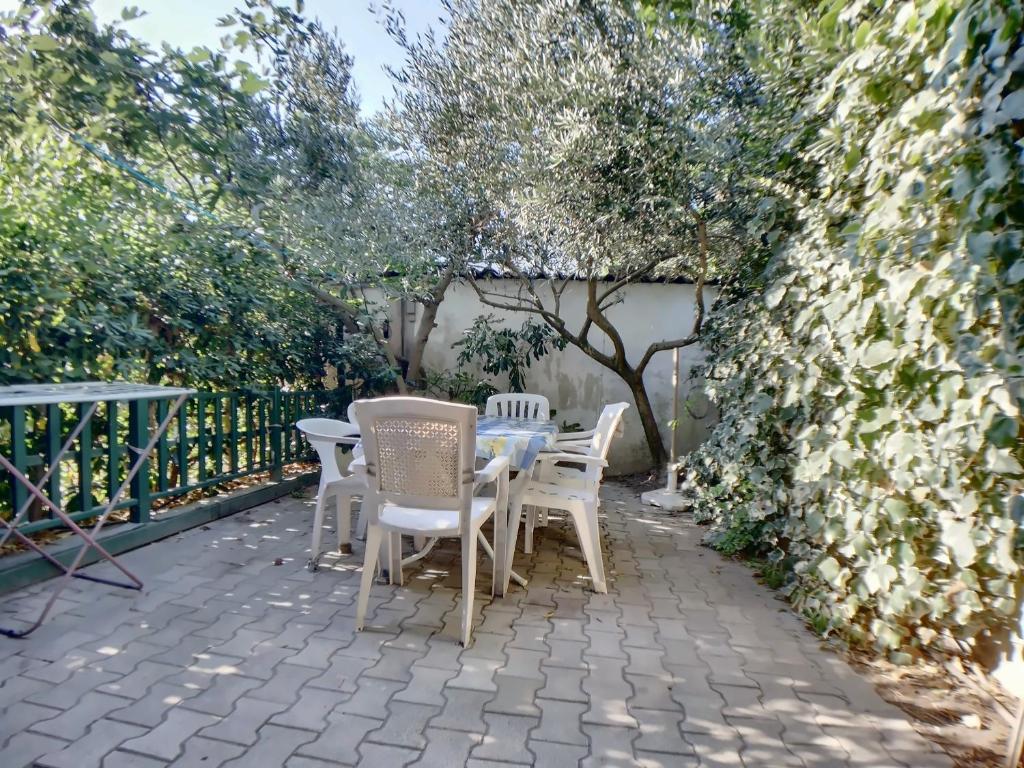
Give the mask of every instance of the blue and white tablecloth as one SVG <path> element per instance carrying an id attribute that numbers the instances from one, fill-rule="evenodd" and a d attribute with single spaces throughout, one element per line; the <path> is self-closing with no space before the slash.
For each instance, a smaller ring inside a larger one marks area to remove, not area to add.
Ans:
<path id="1" fill-rule="evenodd" d="M 508 456 L 512 469 L 529 469 L 540 451 L 554 448 L 557 438 L 557 425 L 552 421 L 544 421 L 486 416 L 480 416 L 477 425 L 476 453 L 479 458 L 489 459 L 499 456 Z"/>

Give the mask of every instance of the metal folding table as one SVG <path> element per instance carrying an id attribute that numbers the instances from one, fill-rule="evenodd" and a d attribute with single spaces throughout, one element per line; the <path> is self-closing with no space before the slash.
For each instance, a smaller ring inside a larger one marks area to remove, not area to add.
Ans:
<path id="1" fill-rule="evenodd" d="M 0 387 L 0 407 L 69 404 L 87 405 L 77 423 L 38 481 L 34 483 L 0 451 L 0 466 L 10 474 L 12 483 L 19 483 L 28 491 L 28 497 L 10 520 L 1 519 L 0 547 L 13 537 L 48 561 L 62 572 L 37 620 L 25 630 L 0 629 L 0 633 L 12 637 L 24 637 L 40 626 L 53 607 L 60 594 L 73 577 L 125 588 L 141 589 L 143 583 L 98 542 L 97 536 L 172 420 L 189 396 L 196 392 L 192 389 L 124 383 L 87 382 L 82 383 L 20 385 Z M 136 455 L 129 465 L 125 478 L 111 495 L 104 508 L 97 513 L 95 523 L 87 530 L 74 521 L 68 513 L 48 497 L 42 489 L 92 418 L 101 402 L 112 402 L 174 399 L 163 420 L 150 434 L 148 443 L 144 446 L 127 446 Z M 67 567 L 17 528 L 32 506 L 33 500 L 37 500 L 63 522 L 72 533 L 82 539 L 83 544 Z M 109 562 L 129 579 L 125 582 L 88 575 L 80 570 L 89 550 L 95 550 L 100 558 Z"/>

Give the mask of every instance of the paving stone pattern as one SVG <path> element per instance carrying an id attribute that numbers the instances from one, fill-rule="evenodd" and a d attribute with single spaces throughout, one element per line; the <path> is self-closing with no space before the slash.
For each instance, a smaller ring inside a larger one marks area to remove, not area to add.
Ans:
<path id="1" fill-rule="evenodd" d="M 481 554 L 475 644 L 465 650 L 456 643 L 460 610 L 458 544 L 445 544 L 406 572 L 405 587 L 374 586 L 367 632 L 354 633 L 354 613 L 362 555 L 329 557 L 317 574 L 305 571 L 312 516 L 312 499 L 285 498 L 124 555 L 146 584 L 141 594 L 78 581 L 62 595 L 54 616 L 28 640 L 0 640 L 0 767 L 32 766 L 329 768 L 335 766 L 474 768 L 630 766 L 939 768 L 953 764 L 840 659 L 822 647 L 773 594 L 753 581 L 748 569 L 699 546 L 702 530 L 685 519 L 646 510 L 630 489 L 609 482 L 603 491 L 602 525 L 610 594 L 592 594 L 571 526 L 556 514 L 538 533 L 534 555 L 517 554 L 516 569 L 530 579 L 527 590 L 514 585 L 505 599 L 489 600 L 489 561 Z M 0 621 L 7 625 L 30 618 L 48 594 L 39 586 L 0 598 Z M 111 575 L 109 566 L 93 566 L 93 573 Z"/>

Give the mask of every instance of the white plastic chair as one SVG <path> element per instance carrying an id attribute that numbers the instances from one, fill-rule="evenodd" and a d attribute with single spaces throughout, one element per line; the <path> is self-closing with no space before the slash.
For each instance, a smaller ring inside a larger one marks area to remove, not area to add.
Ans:
<path id="1" fill-rule="evenodd" d="M 367 480 L 367 496 L 363 507 L 368 522 L 364 563 L 356 614 L 356 628 L 363 629 L 374 571 L 385 534 L 389 537 L 391 560 L 390 575 L 393 584 L 401 581 L 401 534 L 424 537 L 459 537 L 462 545 L 462 586 L 463 594 L 461 640 L 464 646 L 470 643 L 477 562 L 477 541 L 482 523 L 495 514 L 495 551 L 504 553 L 508 495 L 508 458 L 493 458 L 480 472 L 475 471 L 476 408 L 413 397 L 394 397 L 356 402 L 355 413 L 361 428 Z M 476 487 L 493 481 L 498 485 L 495 497 L 475 496 Z M 495 575 L 491 588 L 501 579 L 505 559 L 494 557 Z"/>
<path id="2" fill-rule="evenodd" d="M 508 418 L 517 418 L 548 421 L 550 417 L 550 409 L 548 400 L 545 396 L 520 393 L 496 394 L 487 399 L 484 415 Z"/>
<path id="3" fill-rule="evenodd" d="M 559 433 L 553 451 L 558 452 L 588 453 L 595 433 L 596 429 Z M 524 552 L 528 554 L 533 551 L 533 535 L 535 527 L 545 527 L 548 523 L 548 510 L 544 508 L 529 507 L 526 513 Z M 540 467 L 534 472 L 534 479 L 544 479 L 545 469 L 549 472 L 553 470 L 557 472 L 557 468 L 550 466 Z M 620 419 L 614 433 L 614 437 L 621 437 L 624 433 L 623 423 Z"/>
<path id="4" fill-rule="evenodd" d="M 530 505 L 550 509 L 560 509 L 569 513 L 574 523 L 595 591 L 602 593 L 607 592 L 598 522 L 599 490 L 610 444 L 625 411 L 630 406 L 626 403 L 605 405 L 585 452 L 567 451 L 538 454 L 536 479 L 530 480 L 512 507 L 510 521 L 512 536 L 517 532 L 523 505 Z M 581 470 L 567 465 L 583 465 Z"/>
<path id="5" fill-rule="evenodd" d="M 366 481 L 362 463 L 354 460 L 349 466 L 350 474 L 343 474 L 337 460 L 336 445 L 346 445 L 357 446 L 359 442 L 358 427 L 351 423 L 339 420 L 320 418 L 301 419 L 296 425 L 317 452 L 321 465 L 321 474 L 316 501 L 310 557 L 306 567 L 312 571 L 317 570 L 322 551 L 321 547 L 326 501 L 333 496 L 336 504 L 336 522 L 339 553 L 351 554 L 350 532 L 351 528 L 351 502 L 353 496 L 364 497 Z"/>

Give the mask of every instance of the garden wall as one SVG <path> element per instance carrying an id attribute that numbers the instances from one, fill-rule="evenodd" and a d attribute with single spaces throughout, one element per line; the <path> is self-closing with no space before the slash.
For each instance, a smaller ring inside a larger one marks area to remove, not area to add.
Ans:
<path id="1" fill-rule="evenodd" d="M 548 397 L 558 422 L 579 423 L 585 428 L 592 427 L 603 404 L 625 400 L 633 406 L 626 414 L 624 436 L 612 445 L 609 474 L 624 474 L 649 468 L 650 461 L 643 433 L 628 387 L 613 373 L 571 345 L 561 352 L 554 351 L 535 363 L 528 374 L 528 390 Z M 693 324 L 694 286 L 686 284 L 641 283 L 622 290 L 624 301 L 608 310 L 608 315 L 623 335 L 630 361 L 638 360 L 651 342 L 688 335 Z M 452 285 L 440 309 L 436 326 L 425 352 L 425 366 L 433 370 L 455 370 L 458 350 L 451 347 L 479 315 L 490 313 L 517 328 L 529 315 L 498 310 L 481 304 L 471 285 Z M 705 400 L 689 399 L 693 384 L 689 379 L 689 372 L 702 356 L 697 346 L 680 350 L 680 390 L 681 416 L 676 438 L 679 453 L 689 452 L 704 440 L 712 420 Z M 667 445 L 672 414 L 672 352 L 658 352 L 646 371 L 645 381 Z M 579 328 L 583 321 L 585 306 L 585 282 L 569 284 L 562 298 L 563 314 L 570 328 Z M 406 314 L 404 328 L 393 326 L 392 339 L 399 346 L 412 341 L 414 317 L 411 311 Z M 611 354 L 610 340 L 596 327 L 590 335 L 593 345 Z M 489 289 L 514 291 L 516 284 L 511 281 L 489 281 Z M 715 292 L 705 289 L 705 302 L 710 306 Z M 503 390 L 506 382 L 495 382 Z"/>

